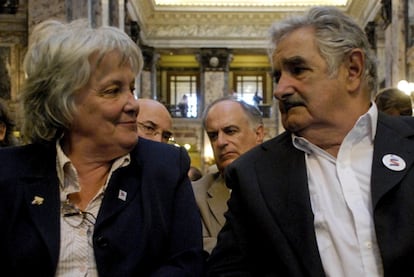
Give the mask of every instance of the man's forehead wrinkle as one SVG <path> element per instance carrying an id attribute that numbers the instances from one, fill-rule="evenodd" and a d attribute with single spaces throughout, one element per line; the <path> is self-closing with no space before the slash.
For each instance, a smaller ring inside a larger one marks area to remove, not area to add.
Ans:
<path id="1" fill-rule="evenodd" d="M 282 60 L 282 64 L 286 65 L 287 64 L 304 64 L 305 62 L 304 58 L 300 56 L 295 55 L 295 56 L 284 58 Z"/>
<path id="2" fill-rule="evenodd" d="M 275 57 L 273 64 L 273 68 L 278 68 L 294 63 L 298 63 L 298 61 L 302 61 L 303 59 L 298 56 L 293 56 L 291 57 L 278 57 L 280 58 Z"/>

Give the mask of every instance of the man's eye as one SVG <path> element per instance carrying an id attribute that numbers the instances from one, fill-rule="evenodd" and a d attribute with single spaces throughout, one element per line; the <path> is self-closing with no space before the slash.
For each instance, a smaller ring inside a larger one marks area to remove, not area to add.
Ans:
<path id="1" fill-rule="evenodd" d="M 230 129 L 226 129 L 225 132 L 227 135 L 233 135 L 238 132 L 238 130 L 233 128 L 228 128 Z"/>
<path id="2" fill-rule="evenodd" d="M 299 75 L 303 73 L 306 69 L 307 68 L 295 66 L 293 67 L 292 67 L 290 71 L 291 71 L 292 75 Z"/>
<path id="3" fill-rule="evenodd" d="M 217 139 L 218 134 L 216 133 L 208 133 L 208 135 L 209 139 L 213 141 Z"/>
<path id="4" fill-rule="evenodd" d="M 147 125 L 143 125 L 146 130 L 151 131 L 155 131 L 155 128 L 153 126 Z"/>
<path id="5" fill-rule="evenodd" d="M 281 77 L 281 72 L 279 71 L 273 71 L 273 77 L 272 75 L 273 81 L 276 85 L 279 81 Z"/>

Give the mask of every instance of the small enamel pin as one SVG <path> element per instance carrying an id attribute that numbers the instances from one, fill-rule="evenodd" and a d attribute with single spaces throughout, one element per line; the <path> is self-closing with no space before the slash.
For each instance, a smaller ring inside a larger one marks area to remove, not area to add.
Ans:
<path id="1" fill-rule="evenodd" d="M 401 171 L 405 169 L 406 168 L 406 164 L 404 160 L 399 156 L 394 154 L 386 154 L 382 159 L 383 164 L 389 169 L 395 171 Z"/>
<path id="2" fill-rule="evenodd" d="M 124 201 L 126 201 L 127 193 L 126 191 L 120 190 L 119 191 L 118 198 Z"/>
<path id="3" fill-rule="evenodd" d="M 39 196 L 35 196 L 31 203 L 33 205 L 42 205 L 44 201 L 44 198 Z"/>

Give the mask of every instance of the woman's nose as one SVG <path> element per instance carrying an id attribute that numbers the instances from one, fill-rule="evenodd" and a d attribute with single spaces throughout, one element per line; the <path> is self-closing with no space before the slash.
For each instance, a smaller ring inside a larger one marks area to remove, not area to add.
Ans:
<path id="1" fill-rule="evenodd" d="M 139 112 L 139 106 L 138 101 L 133 94 L 129 94 L 127 101 L 127 103 L 125 107 L 126 108 L 128 112 L 135 113 L 135 116 L 137 116 Z"/>

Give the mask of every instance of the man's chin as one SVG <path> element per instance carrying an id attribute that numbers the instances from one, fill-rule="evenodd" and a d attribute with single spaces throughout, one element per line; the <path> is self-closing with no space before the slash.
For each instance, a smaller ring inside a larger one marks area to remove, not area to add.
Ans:
<path id="1" fill-rule="evenodd" d="M 300 131 L 302 128 L 303 123 L 302 125 L 299 121 L 293 119 L 289 119 L 284 120 L 282 124 L 285 129 L 293 133 Z"/>
<path id="2" fill-rule="evenodd" d="M 230 164 L 236 159 L 234 158 L 230 158 L 228 159 L 227 159 L 221 162 L 221 164 L 220 164 L 222 168 L 224 168 L 228 166 Z"/>

